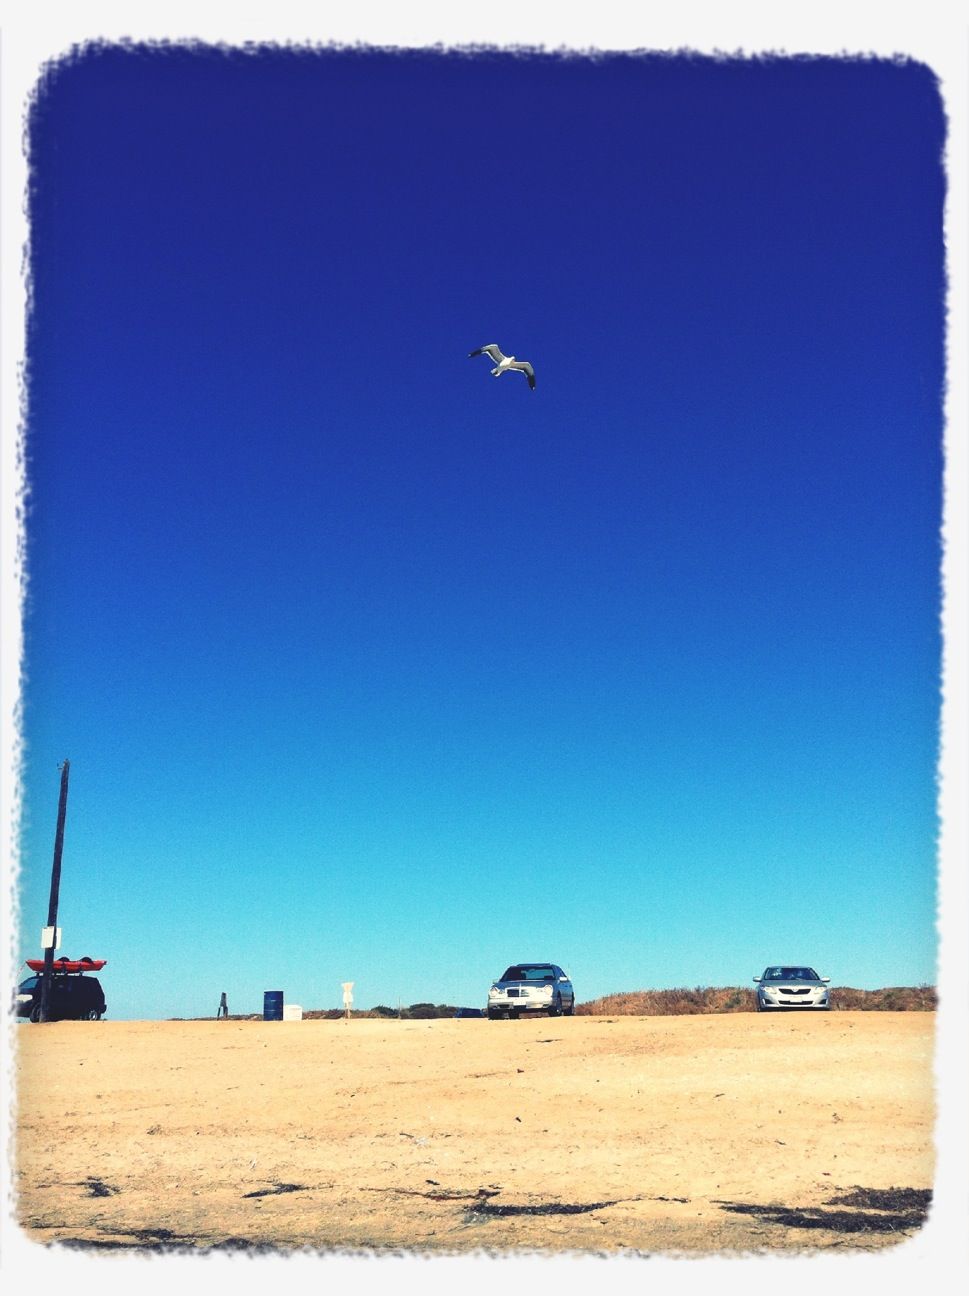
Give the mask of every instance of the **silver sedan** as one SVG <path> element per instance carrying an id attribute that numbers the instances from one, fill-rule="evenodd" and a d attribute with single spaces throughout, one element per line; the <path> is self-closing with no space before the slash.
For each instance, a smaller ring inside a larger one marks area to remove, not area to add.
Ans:
<path id="1" fill-rule="evenodd" d="M 510 966 L 491 986 L 488 997 L 487 1014 L 489 1019 L 516 1018 L 526 1013 L 545 1013 L 552 1016 L 573 1015 L 575 1000 L 573 986 L 567 974 L 557 965 L 546 963 L 523 963 Z"/>
<path id="2" fill-rule="evenodd" d="M 756 997 L 758 1012 L 779 1009 L 800 1009 L 829 1010 L 829 977 L 820 977 L 812 968 L 804 966 L 779 965 L 767 967 L 761 976 L 752 978 L 758 985 Z"/>

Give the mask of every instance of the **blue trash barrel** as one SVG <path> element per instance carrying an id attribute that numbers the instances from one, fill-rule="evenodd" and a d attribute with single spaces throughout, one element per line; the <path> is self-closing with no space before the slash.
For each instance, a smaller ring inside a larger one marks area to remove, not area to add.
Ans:
<path id="1" fill-rule="evenodd" d="M 264 991 L 264 1006 L 263 1017 L 264 1021 L 283 1021 L 283 1005 L 284 995 L 282 991 Z"/>

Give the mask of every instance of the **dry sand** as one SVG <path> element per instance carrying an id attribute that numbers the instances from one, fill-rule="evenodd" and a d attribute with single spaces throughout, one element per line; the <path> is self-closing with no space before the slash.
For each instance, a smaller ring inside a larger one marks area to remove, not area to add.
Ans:
<path id="1" fill-rule="evenodd" d="M 18 1222 L 30 1240 L 105 1248 L 264 1247 L 336 1252 L 632 1252 L 667 1255 L 877 1249 L 916 1234 L 933 1179 L 933 1013 L 835 1012 L 808 1016 L 579 1017 L 492 1023 L 484 1020 L 386 1021 L 52 1023 L 17 1027 L 15 1185 Z"/>

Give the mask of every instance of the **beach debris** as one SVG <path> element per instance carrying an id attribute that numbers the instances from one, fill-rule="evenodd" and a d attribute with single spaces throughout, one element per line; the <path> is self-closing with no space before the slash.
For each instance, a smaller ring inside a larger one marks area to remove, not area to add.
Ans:
<path id="1" fill-rule="evenodd" d="M 934 1194 L 932 1189 L 899 1188 L 891 1187 L 887 1189 L 872 1189 L 855 1186 L 852 1191 L 826 1200 L 825 1205 L 846 1205 L 886 1211 L 905 1211 L 927 1213 Z"/>
<path id="2" fill-rule="evenodd" d="M 727 1211 L 756 1217 L 765 1223 L 808 1230 L 823 1230 L 839 1233 L 892 1233 L 920 1227 L 924 1223 L 932 1195 L 931 1190 L 900 1189 L 877 1190 L 858 1188 L 853 1193 L 827 1199 L 821 1207 L 791 1207 L 719 1201 L 714 1203 Z M 852 1207 L 856 1209 L 829 1210 L 824 1208 L 837 1205 Z"/>
<path id="3" fill-rule="evenodd" d="M 120 1189 L 103 1181 L 99 1178 L 89 1177 L 75 1183 L 76 1186 L 88 1188 L 90 1197 L 106 1197 L 118 1194 Z"/>
<path id="4" fill-rule="evenodd" d="M 619 1204 L 623 1201 L 639 1200 L 639 1198 L 630 1198 L 581 1203 L 568 1203 L 552 1202 L 533 1205 L 527 1204 L 501 1204 L 483 1200 L 480 1204 L 467 1208 L 470 1214 L 494 1217 L 562 1215 L 572 1215 L 592 1212 Z"/>
<path id="5" fill-rule="evenodd" d="M 422 1197 L 433 1201 L 485 1200 L 498 1194 L 499 1189 L 492 1191 L 486 1188 L 479 1188 L 473 1192 L 458 1189 L 454 1190 L 443 1189 L 439 1192 L 429 1192 L 422 1190 L 392 1187 L 368 1187 L 360 1190 L 370 1192 L 389 1193 Z M 436 1181 L 425 1180 L 430 1184 Z"/>
<path id="6" fill-rule="evenodd" d="M 245 1198 L 254 1198 L 308 1190 L 307 1186 L 298 1184 L 288 1183 L 272 1183 L 269 1187 L 252 1191 L 242 1195 Z"/>

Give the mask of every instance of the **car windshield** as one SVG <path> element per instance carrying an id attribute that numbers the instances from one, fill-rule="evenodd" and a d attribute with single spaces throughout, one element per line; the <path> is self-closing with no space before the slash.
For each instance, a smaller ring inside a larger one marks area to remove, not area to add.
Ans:
<path id="1" fill-rule="evenodd" d="M 555 980 L 555 969 L 550 965 L 513 965 L 507 969 L 501 977 L 501 981 L 535 981 L 542 982 Z"/>
<path id="2" fill-rule="evenodd" d="M 762 980 L 775 980 L 780 981 L 799 980 L 816 981 L 820 979 L 815 971 L 809 967 L 783 967 L 779 966 L 766 969 Z"/>

